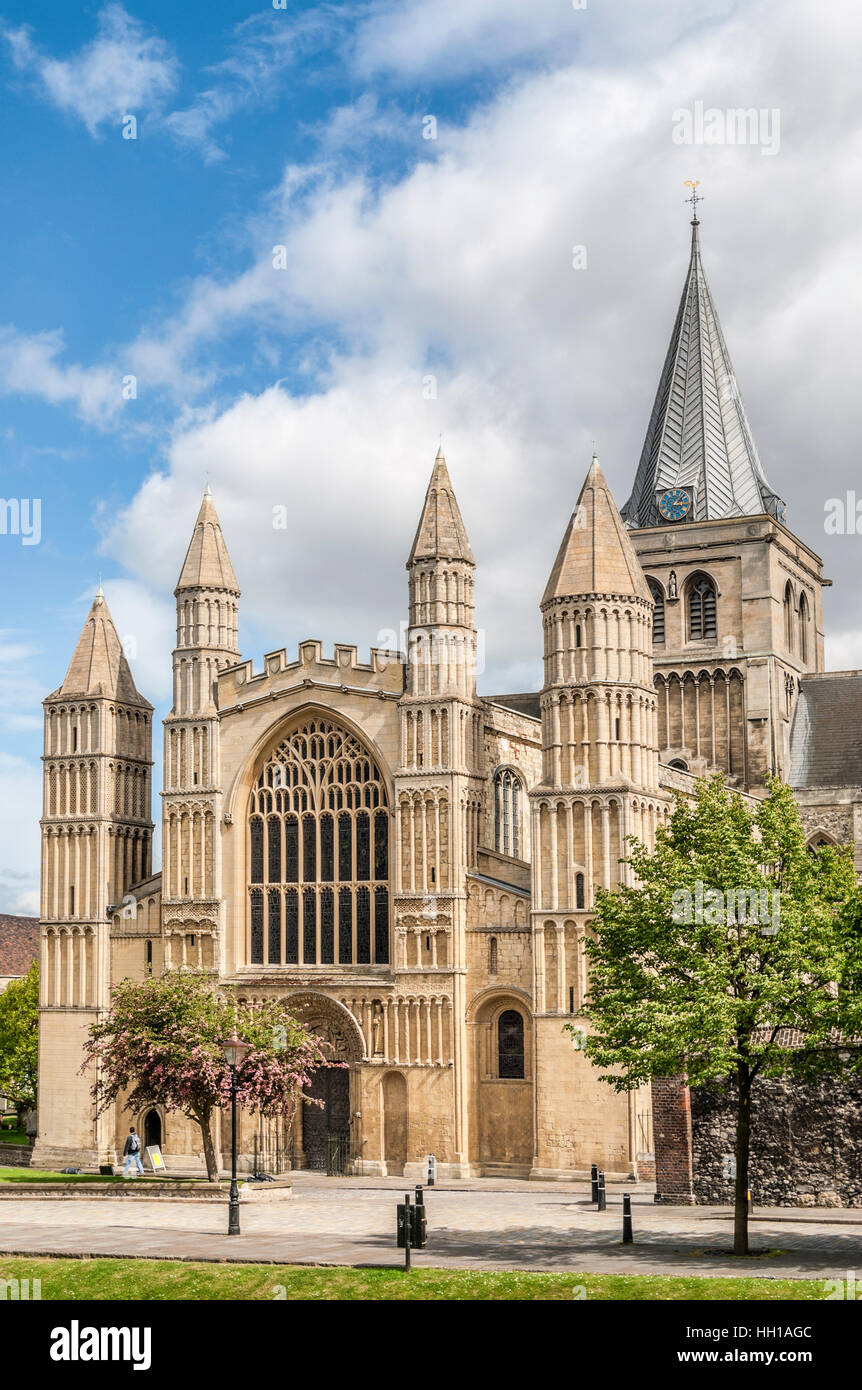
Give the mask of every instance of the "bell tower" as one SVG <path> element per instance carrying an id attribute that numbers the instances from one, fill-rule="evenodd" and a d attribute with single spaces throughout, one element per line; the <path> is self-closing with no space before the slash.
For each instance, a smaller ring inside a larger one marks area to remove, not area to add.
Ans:
<path id="1" fill-rule="evenodd" d="M 78 1074 L 88 1028 L 108 1006 L 110 985 L 110 924 L 107 910 L 151 873 L 151 785 L 152 707 L 138 692 L 100 584 L 61 687 L 44 701 L 40 1004 L 39 1131 L 34 1154 L 35 1166 L 105 1161 L 113 1157 L 113 1134 L 109 1116 L 95 1117 L 90 1090 L 94 1077 Z"/>
<path id="2" fill-rule="evenodd" d="M 232 567 L 211 492 L 207 485 L 175 592 L 177 607 L 177 641 L 173 656 L 174 696 L 172 709 L 164 722 L 163 871 L 162 903 L 167 964 L 176 967 L 188 964 L 213 969 L 219 964 L 221 905 L 219 826 L 221 813 L 217 671 L 239 660 L 237 640 L 239 587 Z"/>
<path id="3" fill-rule="evenodd" d="M 789 770 L 789 731 L 801 677 L 823 670 L 822 561 L 787 526 L 784 503 L 770 485 L 759 456 L 703 264 L 695 200 L 688 268 L 631 495 L 622 512 L 648 581 L 655 607 L 653 654 L 658 699 L 658 745 L 662 761 L 699 775 L 721 770 L 733 784 L 758 794 L 772 774 L 786 776 Z"/>
<path id="4" fill-rule="evenodd" d="M 597 460 L 594 456 L 540 603 L 544 633 L 544 677 L 541 701 L 543 767 L 541 783 L 529 791 L 532 826 L 532 919 L 537 1081 L 536 1148 L 532 1177 L 556 1177 L 573 1168 L 587 1168 L 601 1154 L 606 1171 L 628 1173 L 636 1162 L 635 1098 L 611 1093 L 582 1054 L 571 1057 L 571 1036 L 562 1032 L 562 1022 L 581 1019 L 586 1031 L 587 969 L 584 942 L 598 886 L 608 890 L 630 880 L 628 867 L 622 864 L 630 834 L 651 846 L 669 801 L 659 790 L 656 733 L 656 698 L 652 676 L 652 599 L 636 554 Z M 571 1086 L 562 1099 L 550 1080 L 573 1071 Z"/>
<path id="5" fill-rule="evenodd" d="M 396 775 L 396 973 L 402 974 L 402 989 L 444 989 L 446 996 L 447 1029 L 451 1028 L 455 1121 L 453 1174 L 466 1173 L 468 1160 L 466 1072 L 466 872 L 476 863 L 484 793 L 483 714 L 476 692 L 477 635 L 473 607 L 474 559 L 441 447 L 437 454 L 409 560 L 409 615 L 406 689 L 400 704 L 400 763 Z"/>

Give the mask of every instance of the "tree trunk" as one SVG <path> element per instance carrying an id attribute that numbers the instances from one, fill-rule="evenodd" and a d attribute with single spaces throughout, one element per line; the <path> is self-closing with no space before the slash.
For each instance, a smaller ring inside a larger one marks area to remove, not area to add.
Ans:
<path id="1" fill-rule="evenodd" d="M 219 1176 L 211 1129 L 211 1117 L 207 1115 L 206 1120 L 200 1116 L 195 1116 L 201 1130 L 208 1180 L 212 1182 L 217 1182 Z"/>
<path id="2" fill-rule="evenodd" d="M 740 1061 L 737 1067 L 737 1080 L 738 1092 L 735 1155 L 736 1164 L 734 1229 L 734 1255 L 748 1255 L 748 1201 L 751 1122 L 751 1082 L 748 1064 Z"/>

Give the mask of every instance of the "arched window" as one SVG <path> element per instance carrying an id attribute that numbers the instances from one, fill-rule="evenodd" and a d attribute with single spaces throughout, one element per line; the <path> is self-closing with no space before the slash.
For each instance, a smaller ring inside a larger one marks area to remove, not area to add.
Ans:
<path id="1" fill-rule="evenodd" d="M 706 575 L 694 575 L 688 584 L 688 639 L 693 641 L 717 639 L 716 595 L 715 586 Z"/>
<path id="2" fill-rule="evenodd" d="M 521 856 L 521 844 L 520 823 L 522 783 L 517 773 L 507 767 L 497 770 L 494 780 L 495 846 L 497 852 L 517 858 Z"/>
<path id="3" fill-rule="evenodd" d="M 491 937 L 489 947 L 489 974 L 494 975 L 498 974 L 498 943 L 496 937 Z"/>
<path id="4" fill-rule="evenodd" d="M 785 588 L 783 605 L 784 623 L 784 639 L 786 649 L 791 653 L 794 649 L 794 599 L 792 586 L 788 580 Z"/>
<path id="5" fill-rule="evenodd" d="M 686 772 L 688 771 L 688 766 L 683 759 L 672 759 L 668 765 L 669 767 Z"/>
<path id="6" fill-rule="evenodd" d="M 663 591 L 656 580 L 649 578 L 647 582 L 654 603 L 653 620 L 653 643 L 661 643 L 665 642 L 665 604 Z"/>
<path id="7" fill-rule="evenodd" d="M 387 964 L 389 960 L 389 845 L 390 819 L 385 781 L 360 740 L 327 719 L 312 719 L 281 740 L 266 759 L 251 793 L 248 840 L 250 921 L 249 962 L 258 965 L 316 965 Z"/>
<path id="8" fill-rule="evenodd" d="M 808 605 L 806 595 L 802 592 L 799 599 L 799 653 L 802 666 L 807 668 L 808 662 L 809 645 L 808 636 Z"/>
<path id="9" fill-rule="evenodd" d="M 510 1009 L 502 1012 L 498 1020 L 498 1075 L 500 1079 L 525 1079 L 524 1033 L 524 1020 L 519 1011 Z"/>
<path id="10" fill-rule="evenodd" d="M 577 623 L 575 629 L 575 644 L 576 648 L 580 648 L 582 645 L 582 628 L 580 623 Z"/>
<path id="11" fill-rule="evenodd" d="M 581 872 L 577 872 L 575 876 L 575 882 L 576 910 L 584 910 L 585 906 L 585 875 Z"/>

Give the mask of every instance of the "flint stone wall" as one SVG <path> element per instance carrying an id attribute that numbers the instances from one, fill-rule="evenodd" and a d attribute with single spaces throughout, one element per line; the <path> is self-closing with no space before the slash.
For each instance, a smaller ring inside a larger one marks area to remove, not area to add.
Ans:
<path id="1" fill-rule="evenodd" d="M 755 1083 L 752 1101 L 753 1121 L 750 1184 L 754 1206 L 862 1207 L 862 1077 L 841 1081 L 829 1077 L 813 1082 L 761 1079 Z M 736 1081 L 729 1081 L 726 1087 L 701 1087 L 690 1091 L 693 1189 L 697 1204 L 725 1204 L 733 1202 L 733 1179 L 725 1174 L 727 1159 L 734 1152 Z"/>

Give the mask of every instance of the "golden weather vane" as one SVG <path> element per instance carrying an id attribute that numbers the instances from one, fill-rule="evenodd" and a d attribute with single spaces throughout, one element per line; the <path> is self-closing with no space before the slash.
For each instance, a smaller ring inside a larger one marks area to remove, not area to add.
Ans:
<path id="1" fill-rule="evenodd" d="M 700 182 L 699 180 L 685 180 L 685 186 L 691 190 L 691 195 L 686 201 L 692 204 L 693 210 L 693 217 L 696 222 L 697 219 L 697 203 L 703 200 L 703 195 L 699 195 L 697 192 Z"/>

